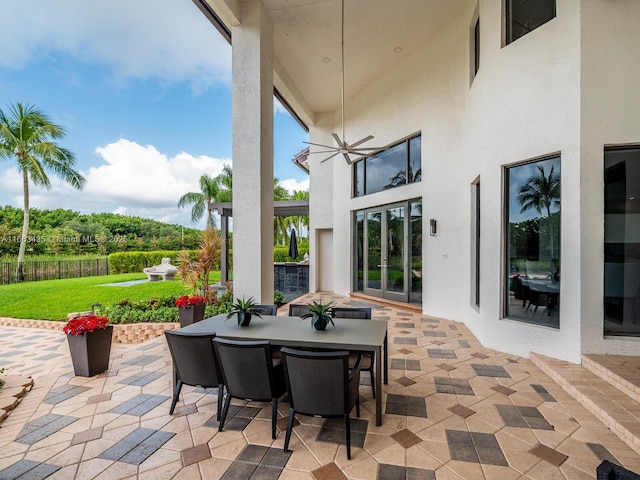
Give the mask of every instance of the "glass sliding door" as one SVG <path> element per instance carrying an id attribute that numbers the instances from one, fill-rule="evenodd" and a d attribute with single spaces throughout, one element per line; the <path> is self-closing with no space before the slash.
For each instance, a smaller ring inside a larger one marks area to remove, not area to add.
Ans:
<path id="1" fill-rule="evenodd" d="M 405 236 L 406 205 L 386 209 L 386 263 L 386 268 L 382 272 L 385 283 L 386 281 L 385 297 L 402 301 L 408 301 L 406 293 L 407 289 L 405 272 L 407 268 L 406 255 L 406 234 Z"/>
<path id="2" fill-rule="evenodd" d="M 386 263 L 386 255 L 383 260 L 382 251 L 383 246 L 382 229 L 382 211 L 371 211 L 366 214 L 365 234 L 366 250 L 365 285 L 365 292 L 368 290 L 374 295 L 382 291 L 382 270 Z M 377 293 L 371 292 L 372 290 Z"/>
<path id="3" fill-rule="evenodd" d="M 371 208 L 354 214 L 355 239 L 354 260 L 354 289 L 373 296 L 404 302 L 421 303 L 422 251 L 422 233 L 421 200 Z"/>
<path id="4" fill-rule="evenodd" d="M 604 214 L 604 335 L 640 336 L 640 147 L 606 148 L 604 156 Z"/>

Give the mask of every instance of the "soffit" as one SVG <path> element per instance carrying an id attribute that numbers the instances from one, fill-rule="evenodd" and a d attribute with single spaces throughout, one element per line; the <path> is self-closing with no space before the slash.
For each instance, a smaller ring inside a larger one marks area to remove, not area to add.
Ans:
<path id="1" fill-rule="evenodd" d="M 383 72 L 391 68 L 457 18 L 464 12 L 469 0 L 345 0 L 345 95 L 348 100 Z M 262 0 L 273 22 L 274 52 L 280 66 L 287 74 L 290 90 L 298 91 L 313 112 L 336 111 L 340 105 L 341 82 L 340 77 L 341 23 L 341 0 Z M 239 5 L 235 0 L 207 0 L 215 9 L 215 5 Z M 403 50 L 399 53 L 393 51 L 399 47 Z"/>

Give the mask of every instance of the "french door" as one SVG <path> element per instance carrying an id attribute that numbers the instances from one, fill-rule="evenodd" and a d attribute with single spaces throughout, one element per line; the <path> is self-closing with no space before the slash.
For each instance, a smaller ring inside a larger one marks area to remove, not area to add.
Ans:
<path id="1" fill-rule="evenodd" d="M 356 213 L 356 227 L 358 234 L 358 246 L 356 270 L 359 281 L 356 288 L 360 287 L 365 294 L 402 302 L 409 303 L 412 289 L 412 277 L 417 276 L 421 277 L 421 202 L 412 201 L 376 207 Z M 414 252 L 420 254 L 418 270 L 415 269 Z M 419 244 L 417 249 L 413 247 L 415 237 L 414 233 L 419 236 Z M 419 218 L 419 225 L 415 223 Z"/>

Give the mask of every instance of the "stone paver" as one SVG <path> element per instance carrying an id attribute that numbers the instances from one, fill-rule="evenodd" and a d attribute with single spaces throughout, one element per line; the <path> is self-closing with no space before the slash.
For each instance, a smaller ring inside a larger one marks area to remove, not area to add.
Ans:
<path id="1" fill-rule="evenodd" d="M 0 326 L 0 361 L 10 375 L 32 376 L 34 385 L 0 426 L 0 478 L 32 478 L 208 478 L 246 479 L 253 478 L 379 479 L 492 478 L 595 478 L 595 469 L 604 458 L 640 472 L 640 456 L 529 360 L 482 347 L 462 323 L 424 316 L 417 312 L 374 304 L 366 300 L 324 293 L 307 295 L 295 301 L 301 303 L 320 298 L 340 306 L 372 306 L 374 319 L 387 321 L 389 337 L 389 383 L 383 387 L 383 425 L 375 427 L 375 405 L 367 375 L 363 375 L 360 418 L 352 418 L 352 461 L 347 461 L 342 419 L 296 418 L 288 454 L 282 451 L 289 406 L 284 400 L 278 406 L 278 437 L 271 440 L 270 403 L 233 401 L 224 431 L 218 433 L 216 390 L 184 386 L 173 417 L 168 414 L 172 392 L 171 359 L 163 336 L 138 345 L 113 344 L 109 371 L 92 378 L 74 377 L 65 337 L 59 330 Z"/>

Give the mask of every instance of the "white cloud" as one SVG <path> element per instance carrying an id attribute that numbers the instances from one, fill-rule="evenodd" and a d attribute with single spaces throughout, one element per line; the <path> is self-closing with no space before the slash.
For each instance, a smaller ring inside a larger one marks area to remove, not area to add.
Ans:
<path id="1" fill-rule="evenodd" d="M 307 179 L 300 181 L 293 179 L 289 179 L 281 180 L 279 183 L 291 193 L 294 191 L 300 191 L 304 190 L 309 191 L 309 182 L 308 177 Z"/>
<path id="2" fill-rule="evenodd" d="M 171 159 L 151 145 L 143 146 L 125 139 L 95 149 L 102 159 L 102 163 L 82 173 L 87 180 L 83 190 L 78 191 L 51 174 L 52 189 L 48 190 L 31 185 L 30 196 L 30 206 L 44 209 L 64 208 L 85 213 L 110 211 L 116 213 L 150 218 L 169 223 L 178 223 L 187 226 L 204 227 L 204 220 L 196 226 L 190 223 L 190 208 L 179 209 L 177 205 L 179 198 L 187 192 L 199 191 L 198 181 L 202 173 L 215 176 L 222 172 L 223 164 L 231 164 L 231 159 L 220 159 L 204 156 L 195 157 L 183 151 Z M 9 203 L 17 207 L 22 207 L 22 191 L 21 176 L 14 166 L 0 172 L 0 190 L 5 194 L 0 196 L 0 204 Z"/>
<path id="3" fill-rule="evenodd" d="M 194 226 L 190 220 L 190 208 L 177 208 L 179 197 L 188 192 L 199 191 L 199 178 L 205 173 L 214 177 L 221 173 L 225 164 L 232 164 L 231 159 L 192 155 L 184 151 L 170 158 L 151 145 L 144 146 L 125 139 L 121 139 L 116 142 L 94 149 L 101 160 L 98 165 L 80 173 L 87 179 L 83 190 L 79 191 L 53 175 L 49 175 L 52 185 L 50 191 L 30 184 L 30 206 L 42 209 L 70 209 L 81 213 L 108 212 L 154 219 L 168 223 L 204 228 L 206 218 Z M 15 166 L 0 170 L 0 205 L 10 204 L 18 208 L 22 207 L 22 177 Z M 284 179 L 279 183 L 290 192 L 309 189 L 309 180 Z"/>
<path id="4" fill-rule="evenodd" d="M 194 89 L 201 90 L 214 82 L 230 82 L 231 49 L 228 44 L 192 2 L 185 0 L 81 0 L 3 0 L 0 18 L 0 30 L 3 35 L 3 47 L 0 51 L 0 66 L 19 69 L 34 58 L 63 53 L 88 64 L 101 65 L 112 71 L 115 79 L 120 81 L 131 78 L 159 77 L 172 83 L 188 81 Z"/>

